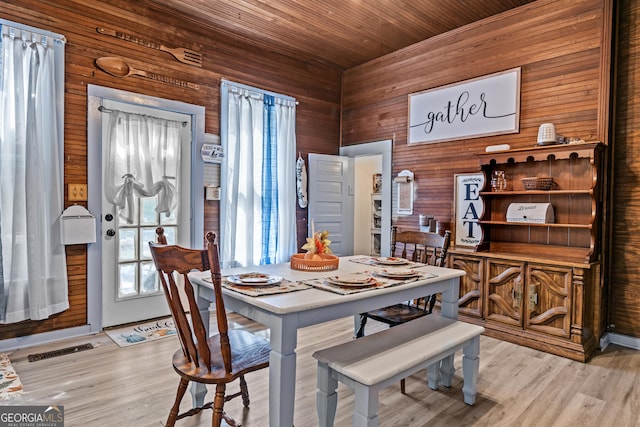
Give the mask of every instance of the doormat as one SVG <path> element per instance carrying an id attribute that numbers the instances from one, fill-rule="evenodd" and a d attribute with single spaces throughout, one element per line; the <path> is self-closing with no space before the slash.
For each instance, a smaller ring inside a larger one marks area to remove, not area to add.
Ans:
<path id="1" fill-rule="evenodd" d="M 125 347 L 133 345 L 152 341 L 176 334 L 175 324 L 172 317 L 162 319 L 135 325 L 131 325 L 117 329 L 105 330 L 105 332 L 119 347 Z"/>
<path id="2" fill-rule="evenodd" d="M 0 355 L 0 400 L 8 400 L 18 396 L 19 395 L 24 393 L 22 384 L 19 377 L 14 369 L 10 360 L 8 354 L 4 353 Z"/>

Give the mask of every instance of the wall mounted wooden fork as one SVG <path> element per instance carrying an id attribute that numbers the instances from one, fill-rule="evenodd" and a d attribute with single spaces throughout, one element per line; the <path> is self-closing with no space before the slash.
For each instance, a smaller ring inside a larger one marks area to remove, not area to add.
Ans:
<path id="1" fill-rule="evenodd" d="M 114 30 L 101 27 L 97 27 L 96 29 L 98 33 L 111 36 L 123 40 L 147 47 L 162 51 L 169 53 L 179 61 L 183 63 L 200 67 L 202 66 L 202 53 L 184 48 L 170 48 L 164 45 L 153 42 L 133 36 L 133 35 Z"/>

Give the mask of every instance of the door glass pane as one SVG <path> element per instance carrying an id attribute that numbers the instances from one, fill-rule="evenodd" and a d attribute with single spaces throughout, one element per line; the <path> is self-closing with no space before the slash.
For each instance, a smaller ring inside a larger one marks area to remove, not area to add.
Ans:
<path id="1" fill-rule="evenodd" d="M 155 266 L 153 262 L 140 262 L 141 286 L 141 294 L 155 293 L 159 291 L 158 281 Z"/>
<path id="2" fill-rule="evenodd" d="M 119 236 L 119 262 L 127 261 L 131 261 L 136 259 L 136 246 L 137 229 L 133 228 L 121 228 L 118 230 Z"/>
<path id="3" fill-rule="evenodd" d="M 160 214 L 160 223 L 164 225 L 167 224 L 177 224 L 177 209 L 174 209 L 168 217 L 165 213 Z"/>
<path id="4" fill-rule="evenodd" d="M 136 225 L 138 224 L 138 212 L 139 210 L 138 203 L 133 203 L 133 212 L 134 210 L 132 217 L 133 222 L 129 223 L 118 215 L 117 217 L 119 226 Z"/>
<path id="5" fill-rule="evenodd" d="M 141 198 L 140 201 L 141 206 L 140 225 L 153 225 L 158 223 L 157 219 L 158 215 L 155 210 L 157 205 L 157 201 L 156 197 L 149 197 L 145 198 Z"/>
<path id="6" fill-rule="evenodd" d="M 153 228 L 141 228 L 140 251 L 141 256 L 139 257 L 142 259 L 151 259 L 151 254 L 149 248 L 149 242 L 155 242 L 156 238 L 155 227 Z"/>
<path id="7" fill-rule="evenodd" d="M 165 225 L 164 229 L 164 233 L 166 237 L 167 241 L 167 244 L 170 245 L 176 244 L 176 237 L 177 227 L 166 227 Z"/>
<path id="8" fill-rule="evenodd" d="M 120 264 L 118 270 L 119 283 L 118 290 L 118 298 L 134 296 L 138 294 L 137 289 L 136 283 L 137 273 L 137 263 L 129 263 L 125 264 Z"/>

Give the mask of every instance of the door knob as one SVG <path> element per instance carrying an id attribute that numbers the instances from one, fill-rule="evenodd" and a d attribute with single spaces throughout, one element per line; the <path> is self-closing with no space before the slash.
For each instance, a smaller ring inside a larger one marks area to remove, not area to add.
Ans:
<path id="1" fill-rule="evenodd" d="M 115 230 L 112 229 L 108 229 L 106 232 L 107 236 L 111 237 L 115 236 L 116 233 Z"/>

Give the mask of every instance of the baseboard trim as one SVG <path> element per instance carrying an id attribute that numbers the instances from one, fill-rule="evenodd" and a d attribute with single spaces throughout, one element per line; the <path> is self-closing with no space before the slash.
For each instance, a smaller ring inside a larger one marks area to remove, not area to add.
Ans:
<path id="1" fill-rule="evenodd" d="M 3 340 L 0 340 L 0 352 L 4 352 L 17 349 L 21 349 L 62 340 L 64 339 L 73 338 L 94 334 L 95 332 L 91 331 L 90 325 L 86 325 L 84 326 L 70 328 L 47 332 L 20 337 Z"/>
<path id="2" fill-rule="evenodd" d="M 600 340 L 600 348 L 603 352 L 609 344 L 614 344 L 633 349 L 640 350 L 640 338 L 632 337 L 624 335 L 612 333 L 605 333 Z"/>

